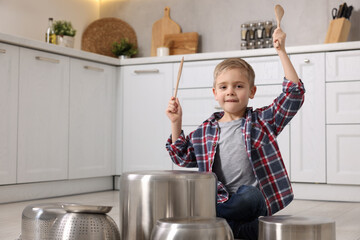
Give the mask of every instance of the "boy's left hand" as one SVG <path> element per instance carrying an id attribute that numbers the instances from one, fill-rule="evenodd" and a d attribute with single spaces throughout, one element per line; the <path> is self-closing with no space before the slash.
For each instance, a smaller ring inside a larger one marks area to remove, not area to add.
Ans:
<path id="1" fill-rule="evenodd" d="M 277 51 L 277 52 L 281 51 L 285 51 L 285 43 L 286 35 L 282 30 L 282 29 L 278 27 L 278 28 L 275 29 L 273 33 L 273 43 L 274 47 Z"/>

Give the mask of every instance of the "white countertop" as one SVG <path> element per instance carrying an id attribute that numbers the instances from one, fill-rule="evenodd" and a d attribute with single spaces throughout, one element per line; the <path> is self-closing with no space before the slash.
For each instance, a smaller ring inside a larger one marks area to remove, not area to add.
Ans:
<path id="1" fill-rule="evenodd" d="M 276 55 L 275 49 L 271 48 L 266 49 L 244 50 L 239 50 L 220 52 L 202 53 L 182 55 L 175 55 L 163 57 L 144 57 L 125 59 L 122 60 L 110 57 L 79 50 L 45 43 L 40 41 L 28 39 L 21 37 L 0 33 L 0 42 L 44 51 L 78 58 L 86 60 L 89 60 L 116 66 L 146 64 L 179 62 L 184 55 L 184 61 L 194 61 L 209 60 L 222 59 L 232 57 L 246 57 L 267 56 Z M 288 54 L 306 53 L 325 52 L 360 49 L 360 41 L 352 41 L 354 42 L 349 42 L 326 44 L 296 46 L 292 46 L 285 48 Z"/>

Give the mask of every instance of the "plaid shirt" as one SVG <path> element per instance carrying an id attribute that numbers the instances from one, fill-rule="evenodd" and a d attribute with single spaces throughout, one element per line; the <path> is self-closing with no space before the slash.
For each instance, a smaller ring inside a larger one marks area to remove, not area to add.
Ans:
<path id="1" fill-rule="evenodd" d="M 248 156 L 254 171 L 255 176 L 259 183 L 259 187 L 264 196 L 266 202 L 269 216 L 286 207 L 293 200 L 293 193 L 289 179 L 280 153 L 278 144 L 276 140 L 277 136 L 289 122 L 303 104 L 305 90 L 302 82 L 295 84 L 284 78 L 283 87 L 283 91 L 273 102 L 270 106 L 254 110 L 251 108 L 247 108 L 245 118 L 245 125 L 243 129 L 243 133 Z M 217 120 L 223 116 L 225 112 L 216 112 L 194 131 L 187 136 L 182 132 L 178 139 L 172 144 L 171 135 L 167 142 L 166 147 L 173 162 L 179 166 L 186 167 L 198 167 L 200 172 L 212 172 L 212 168 L 219 139 L 219 128 Z M 218 181 L 217 186 L 217 202 L 222 203 L 228 200 L 229 194 L 222 182 Z"/>

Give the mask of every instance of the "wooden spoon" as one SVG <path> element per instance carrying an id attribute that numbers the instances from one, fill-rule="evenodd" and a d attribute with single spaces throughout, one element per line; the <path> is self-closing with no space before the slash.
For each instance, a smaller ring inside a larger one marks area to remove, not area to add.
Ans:
<path id="1" fill-rule="evenodd" d="M 178 87 L 182 71 L 184 59 L 184 58 L 183 56 L 179 67 L 179 69 L 177 79 L 176 87 L 174 92 L 174 96 L 176 100 L 177 95 Z"/>
<path id="2" fill-rule="evenodd" d="M 277 27 L 280 28 L 280 23 L 282 18 L 284 14 L 284 10 L 281 5 L 277 4 L 275 7 L 275 14 L 277 22 Z M 275 48 L 279 48 L 280 45 L 278 41 L 275 44 Z"/>

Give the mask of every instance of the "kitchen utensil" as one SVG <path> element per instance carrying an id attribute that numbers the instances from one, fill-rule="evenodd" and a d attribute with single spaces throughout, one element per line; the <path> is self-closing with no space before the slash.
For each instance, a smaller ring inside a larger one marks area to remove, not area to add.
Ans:
<path id="1" fill-rule="evenodd" d="M 345 18 L 350 19 L 351 14 L 353 9 L 353 6 L 349 6 L 345 15 Z"/>
<path id="2" fill-rule="evenodd" d="M 337 14 L 338 12 L 337 8 L 333 8 L 332 11 L 332 17 L 333 19 L 337 18 Z"/>
<path id="3" fill-rule="evenodd" d="M 55 239 L 78 240 L 87 240 L 91 239 L 102 240 L 119 240 L 120 236 L 118 228 L 116 224 L 113 219 L 109 216 L 105 214 L 101 213 L 66 213 L 56 219 L 51 229 L 48 239 Z"/>
<path id="4" fill-rule="evenodd" d="M 152 29 L 152 35 L 151 52 L 151 56 L 156 56 L 156 49 L 164 44 L 164 36 L 167 34 L 173 34 L 180 33 L 181 29 L 179 25 L 171 19 L 170 18 L 170 9 L 169 7 L 165 7 L 164 12 L 164 17 L 154 23 Z"/>
<path id="5" fill-rule="evenodd" d="M 288 215 L 279 215 L 275 216 L 259 217 L 259 240 L 305 240 L 335 240 L 336 236 L 335 231 L 335 222 L 329 219 L 320 218 L 314 217 L 292 216 Z"/>
<path id="6" fill-rule="evenodd" d="M 277 4 L 275 7 L 275 14 L 277 22 L 277 27 L 280 28 L 280 23 L 282 18 L 284 14 L 284 10 L 281 5 Z M 279 48 L 280 46 L 280 44 L 277 40 L 275 43 L 275 48 Z"/>
<path id="7" fill-rule="evenodd" d="M 158 220 L 152 232 L 150 240 L 182 240 L 186 239 L 207 240 L 232 240 L 234 239 L 232 231 L 229 226 L 225 219 L 221 218 L 212 218 L 190 217 L 184 218 L 167 218 Z"/>
<path id="8" fill-rule="evenodd" d="M 169 43 L 170 55 L 179 55 L 196 53 L 198 49 L 198 42 L 199 36 L 197 32 L 190 32 L 186 33 L 168 34 L 167 33 L 164 37 L 164 45 L 166 45 L 166 43 Z"/>
<path id="9" fill-rule="evenodd" d="M 176 100 L 177 95 L 178 87 L 182 71 L 184 59 L 184 58 L 183 56 L 179 67 L 179 69 L 177 79 L 176 87 L 174 93 L 174 97 Z"/>
<path id="10" fill-rule="evenodd" d="M 111 211 L 112 207 L 110 206 L 102 206 L 90 205 L 72 204 L 66 204 L 62 206 L 65 211 L 71 213 L 100 213 L 105 214 Z"/>
<path id="11" fill-rule="evenodd" d="M 111 52 L 111 47 L 114 42 L 120 42 L 124 38 L 128 38 L 129 42 L 137 46 L 137 39 L 136 34 L 133 28 L 127 23 L 117 18 L 102 18 L 91 23 L 85 30 L 82 36 L 82 41 L 81 46 L 82 50 L 86 51 L 100 54 L 113 57 L 117 57 Z"/>
<path id="12" fill-rule="evenodd" d="M 49 239 L 49 234 L 52 226 L 55 220 L 62 215 L 66 214 L 66 211 L 61 207 L 65 204 L 61 203 L 42 203 L 40 204 L 32 204 L 25 207 L 22 213 L 21 230 L 21 235 L 20 239 L 23 240 L 35 240 L 33 239 L 42 240 Z"/>
<path id="13" fill-rule="evenodd" d="M 191 216 L 212 217 L 216 217 L 216 187 L 217 183 L 216 176 L 212 173 L 189 171 L 142 171 L 138 172 L 133 172 L 123 173 L 120 178 L 120 221 L 120 233 L 121 239 L 132 240 L 149 240 L 151 235 L 152 230 L 158 219 L 173 217 L 186 217 Z"/>

